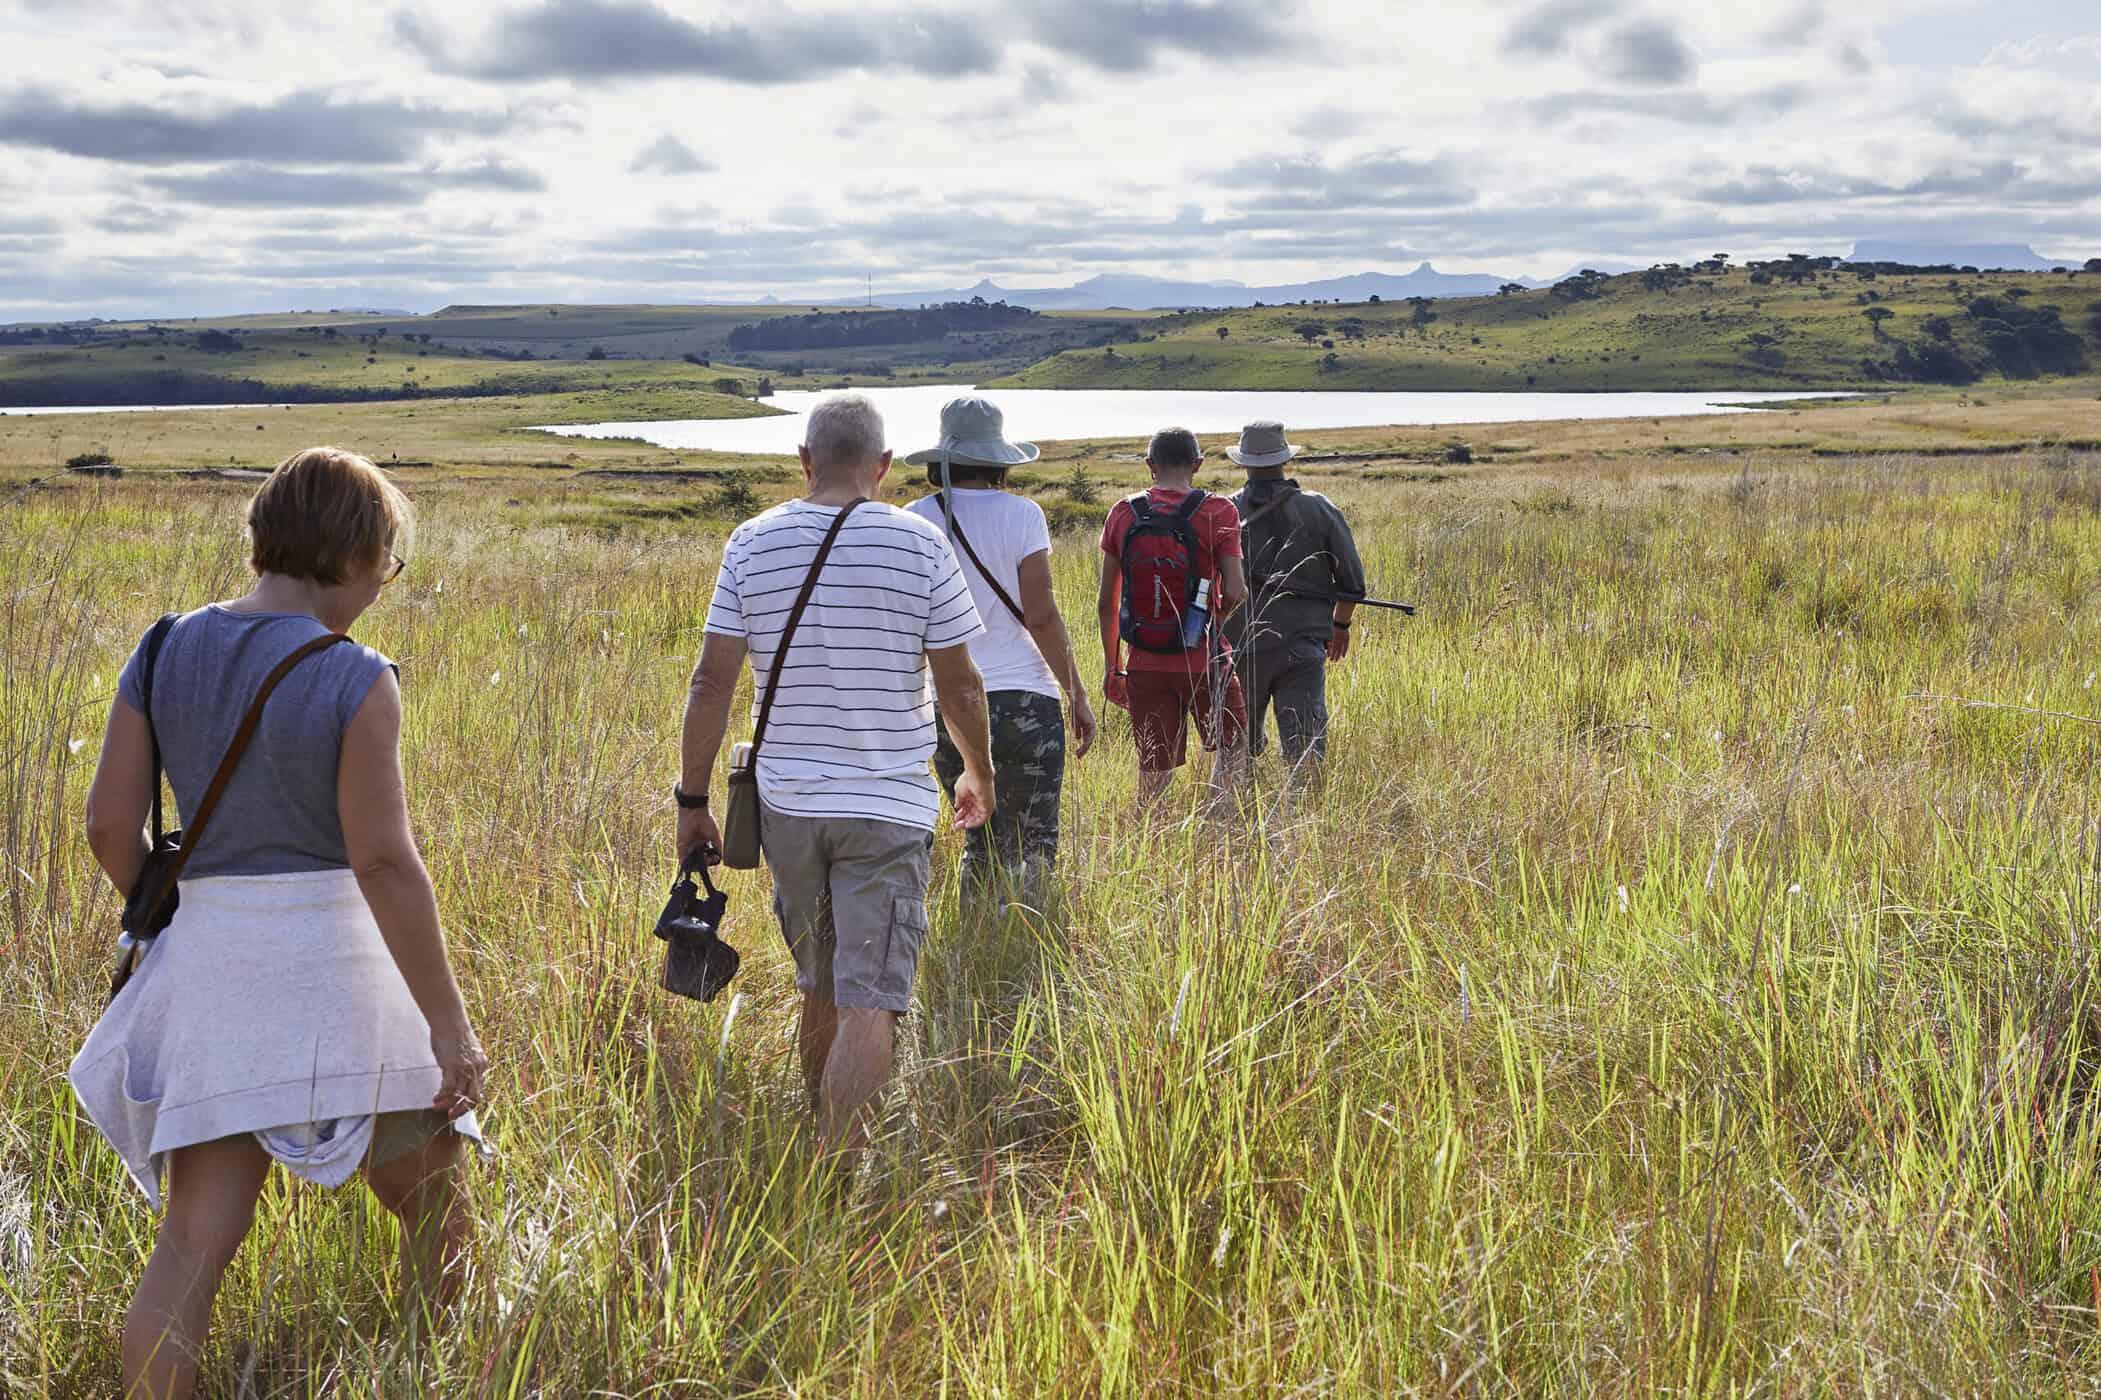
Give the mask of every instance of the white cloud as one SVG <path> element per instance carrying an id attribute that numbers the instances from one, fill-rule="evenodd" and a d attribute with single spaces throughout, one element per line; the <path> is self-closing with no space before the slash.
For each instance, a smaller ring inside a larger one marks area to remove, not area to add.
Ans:
<path id="1" fill-rule="evenodd" d="M 1963 40 L 1964 13 L 1941 0 L 1734 0 L 1725 8 L 1636 0 L 1083 0 L 798 0 L 771 8 L 714 0 L 435 0 L 298 10 L 254 0 L 112 0 L 98 7 L 0 0 L 13 77 L 0 81 L 0 202 L 38 248 L 0 271 L 0 312 L 257 309 L 338 299 L 417 305 L 511 295 L 616 299 L 818 293 L 969 285 L 983 275 L 1053 284 L 1108 270 L 1276 283 L 1431 259 L 1454 269 L 1553 275 L 1581 262 L 1847 247 L 1853 236 L 1918 229 L 2061 249 L 2101 222 L 2087 183 L 2101 138 L 2101 38 L 2019 20 L 2027 0 L 2007 0 L 1995 47 Z M 371 215 L 406 209 L 415 227 L 372 241 Z M 1948 26 L 1947 60 L 1920 60 L 1936 27 Z"/>

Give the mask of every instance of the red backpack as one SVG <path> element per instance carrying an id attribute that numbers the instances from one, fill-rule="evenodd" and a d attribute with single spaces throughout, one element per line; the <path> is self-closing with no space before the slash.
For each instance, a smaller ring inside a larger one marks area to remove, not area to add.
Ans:
<path id="1" fill-rule="evenodd" d="M 1198 548 L 1192 521 L 1208 497 L 1203 490 L 1193 490 L 1173 513 L 1157 512 L 1145 492 L 1127 499 L 1134 518 L 1120 548 L 1123 585 L 1118 627 L 1125 643 L 1148 652 L 1179 655 L 1188 650 L 1184 640 L 1184 619 L 1194 604 L 1201 577 L 1197 568 Z"/>

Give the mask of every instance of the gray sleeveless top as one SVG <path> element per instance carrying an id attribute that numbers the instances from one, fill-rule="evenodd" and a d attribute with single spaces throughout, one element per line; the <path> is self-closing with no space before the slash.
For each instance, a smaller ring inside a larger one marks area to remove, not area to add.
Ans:
<path id="1" fill-rule="evenodd" d="M 301 662 L 281 683 L 202 840 L 184 868 L 183 878 L 318 872 L 348 868 L 348 857 L 338 815 L 337 782 L 343 732 L 390 662 L 377 652 L 356 644 L 339 644 Z M 176 805 L 185 818 L 194 812 L 264 678 L 285 656 L 328 629 L 306 614 L 238 613 L 213 605 L 177 618 L 165 638 L 154 673 L 151 717 Z M 134 708 L 146 710 L 140 675 L 143 638 L 119 677 L 119 695 Z"/>

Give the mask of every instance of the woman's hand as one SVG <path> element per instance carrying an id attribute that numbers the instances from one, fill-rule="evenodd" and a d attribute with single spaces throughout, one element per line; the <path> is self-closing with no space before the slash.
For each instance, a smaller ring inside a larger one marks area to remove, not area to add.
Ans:
<path id="1" fill-rule="evenodd" d="M 970 830 L 984 826 L 995 809 L 994 782 L 991 774 L 966 766 L 964 773 L 958 779 L 954 793 L 955 830 Z"/>
<path id="2" fill-rule="evenodd" d="M 1072 698 L 1070 722 L 1074 740 L 1074 757 L 1082 757 L 1089 751 L 1097 729 L 1097 719 L 1089 698 L 1084 690 Z"/>
<path id="3" fill-rule="evenodd" d="M 453 1031 L 432 1031 L 431 1046 L 442 1076 L 440 1087 L 432 1102 L 432 1108 L 449 1119 L 456 1119 L 484 1102 L 487 1058 L 471 1027 L 463 1026 Z"/>

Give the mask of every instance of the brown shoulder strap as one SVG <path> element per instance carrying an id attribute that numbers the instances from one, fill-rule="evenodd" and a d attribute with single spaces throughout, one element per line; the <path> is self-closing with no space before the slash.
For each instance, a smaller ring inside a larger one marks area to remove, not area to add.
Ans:
<path id="1" fill-rule="evenodd" d="M 983 578 L 998 599 L 1020 624 L 1026 628 L 1026 621 L 1024 613 L 1007 591 L 986 567 L 968 540 L 959 517 L 952 517 L 949 523 L 952 536 L 979 574 Z"/>
<path id="2" fill-rule="evenodd" d="M 300 663 L 323 650 L 351 640 L 346 634 L 332 633 L 312 640 L 287 655 L 266 677 L 235 734 L 205 793 L 194 817 L 186 826 L 181 844 L 168 872 L 166 888 L 173 889 L 178 876 L 197 846 L 241 759 L 259 727 L 265 705 L 282 680 Z"/>
<path id="3" fill-rule="evenodd" d="M 1299 489 L 1294 486 L 1282 490 L 1270 501 L 1242 519 L 1242 531 L 1261 520 L 1300 494 Z"/>
<path id="4" fill-rule="evenodd" d="M 866 498 L 858 498 L 842 508 L 834 518 L 819 548 L 788 617 L 770 669 L 767 686 L 752 739 L 751 759 L 754 771 L 775 699 L 783 663 L 800 620 L 810 600 L 822 569 L 850 514 L 859 506 L 866 503 Z"/>

